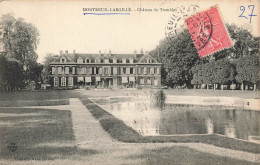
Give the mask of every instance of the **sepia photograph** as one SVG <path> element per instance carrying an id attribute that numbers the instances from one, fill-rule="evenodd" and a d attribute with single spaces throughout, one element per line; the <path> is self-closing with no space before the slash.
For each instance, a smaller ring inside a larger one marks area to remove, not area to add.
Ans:
<path id="1" fill-rule="evenodd" d="M 260 159 L 260 8 L 260 0 L 159 0 L 124 0 L 120 1 L 114 0 L 0 0 L 0 165 L 171 165 L 260 165 Z"/>

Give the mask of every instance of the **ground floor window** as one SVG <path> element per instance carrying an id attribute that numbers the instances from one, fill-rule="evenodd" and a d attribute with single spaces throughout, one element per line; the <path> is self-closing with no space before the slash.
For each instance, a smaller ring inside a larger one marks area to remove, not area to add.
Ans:
<path id="1" fill-rule="evenodd" d="M 54 85 L 55 87 L 59 86 L 59 79 L 60 78 L 56 77 L 54 79 Z"/>
<path id="2" fill-rule="evenodd" d="M 144 78 L 140 78 L 140 85 L 144 85 Z"/>
<path id="3" fill-rule="evenodd" d="M 73 77 L 69 77 L 68 80 L 68 86 L 73 86 Z"/>
<path id="4" fill-rule="evenodd" d="M 151 85 L 151 78 L 147 78 L 147 85 Z"/>
<path id="5" fill-rule="evenodd" d="M 66 86 L 66 79 L 67 78 L 63 77 L 61 79 L 61 86 Z"/>

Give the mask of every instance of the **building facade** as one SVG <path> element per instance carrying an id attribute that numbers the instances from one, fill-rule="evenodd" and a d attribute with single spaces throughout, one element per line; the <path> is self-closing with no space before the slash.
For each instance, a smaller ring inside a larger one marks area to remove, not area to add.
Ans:
<path id="1" fill-rule="evenodd" d="M 87 54 L 75 53 L 75 51 L 72 53 L 64 52 L 60 51 L 60 55 L 50 64 L 51 70 L 51 76 L 54 88 L 67 88 L 82 87 L 87 86 L 99 88 L 109 88 L 128 87 L 132 88 L 140 86 L 141 87 L 146 87 L 161 86 L 161 63 L 159 63 L 152 57 L 148 54 L 144 54 L 142 53 L 138 54 L 135 52 L 132 54 L 112 54 L 111 52 L 103 54 L 100 52 L 97 54 Z"/>

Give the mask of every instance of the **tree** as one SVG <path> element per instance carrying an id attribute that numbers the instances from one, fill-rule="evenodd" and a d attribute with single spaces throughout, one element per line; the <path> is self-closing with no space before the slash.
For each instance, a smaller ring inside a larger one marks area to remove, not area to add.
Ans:
<path id="1" fill-rule="evenodd" d="M 42 75 L 42 79 L 44 83 L 53 84 L 51 81 L 52 81 L 51 77 L 50 79 L 51 71 L 50 63 L 54 61 L 57 57 L 56 55 L 52 54 L 47 54 L 43 63 L 43 69 L 41 77 Z"/>
<path id="2" fill-rule="evenodd" d="M 38 56 L 36 52 L 37 46 L 39 42 L 39 33 L 37 29 L 34 25 L 25 22 L 24 19 L 20 18 L 15 19 L 14 15 L 9 13 L 10 14 L 6 14 L 1 17 L 0 28 L 3 29 L 3 37 L 1 40 L 2 43 L 4 48 L 7 53 L 7 57 L 9 58 L 13 58 L 20 62 L 25 66 L 29 63 L 29 60 L 37 61 Z"/>
<path id="3" fill-rule="evenodd" d="M 190 35 L 188 31 L 185 31 L 173 37 L 170 42 L 166 39 L 162 40 L 157 47 L 157 48 L 151 51 L 150 54 L 154 57 L 158 59 L 158 61 L 163 63 L 163 67 L 166 73 L 165 77 L 165 81 L 167 85 L 171 86 L 180 85 L 187 85 L 189 86 L 191 84 L 192 74 L 191 68 L 195 65 L 198 60 L 199 62 L 199 57 Z"/>
<path id="4" fill-rule="evenodd" d="M 241 89 L 244 90 L 244 86 L 245 84 L 248 85 L 249 83 L 253 83 L 254 85 L 254 90 L 256 90 L 256 85 L 259 81 L 259 55 L 250 55 L 252 56 L 244 57 L 236 61 L 236 69 L 237 73 L 236 78 L 235 76 L 237 82 L 241 83 Z"/>

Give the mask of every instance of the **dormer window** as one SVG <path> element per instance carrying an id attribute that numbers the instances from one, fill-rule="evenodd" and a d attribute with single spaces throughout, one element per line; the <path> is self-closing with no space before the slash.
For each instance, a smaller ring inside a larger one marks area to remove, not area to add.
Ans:
<path id="1" fill-rule="evenodd" d="M 85 59 L 86 63 L 91 63 L 91 59 L 86 59 L 86 61 Z"/>
<path id="2" fill-rule="evenodd" d="M 117 63 L 117 59 L 115 58 L 113 58 L 113 63 Z"/>
<path id="3" fill-rule="evenodd" d="M 147 63 L 152 63 L 152 59 L 148 58 L 146 59 L 147 61 Z"/>
<path id="4" fill-rule="evenodd" d="M 133 63 L 133 58 L 130 58 L 129 61 L 129 63 Z"/>
<path id="5" fill-rule="evenodd" d="M 109 59 L 104 59 L 104 63 L 109 63 Z"/>
<path id="6" fill-rule="evenodd" d="M 122 63 L 126 63 L 126 59 L 124 57 L 122 60 Z"/>
<path id="7" fill-rule="evenodd" d="M 95 61 L 95 63 L 100 63 L 100 59 L 98 58 L 96 58 Z"/>
<path id="8" fill-rule="evenodd" d="M 83 60 L 80 56 L 77 60 L 77 63 L 83 63 Z"/>
<path id="9" fill-rule="evenodd" d="M 60 59 L 61 64 L 62 63 L 66 63 L 66 59 L 64 57 Z"/>

